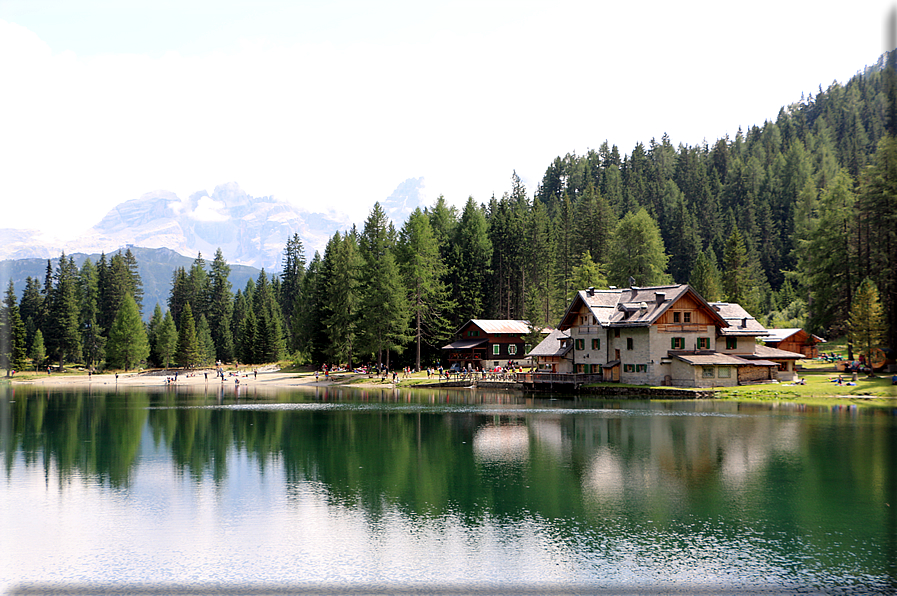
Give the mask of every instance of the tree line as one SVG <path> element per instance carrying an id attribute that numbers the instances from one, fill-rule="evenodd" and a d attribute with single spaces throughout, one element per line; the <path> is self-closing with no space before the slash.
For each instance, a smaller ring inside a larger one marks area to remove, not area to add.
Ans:
<path id="1" fill-rule="evenodd" d="M 362 228 L 335 233 L 324 250 L 307 260 L 298 234 L 287 241 L 279 275 L 261 274 L 233 294 L 221 250 L 208 267 L 200 254 L 190 268 L 175 270 L 166 312 L 159 304 L 133 349 L 122 350 L 125 336 L 140 336 L 141 289 L 131 251 L 76 268 L 63 257 L 42 283 L 28 278 L 19 308 L 11 287 L 4 301 L 5 357 L 12 362 L 43 354 L 57 362 L 77 360 L 128 367 L 143 359 L 156 366 L 195 366 L 216 361 L 269 362 L 290 354 L 298 361 L 393 364 L 397 361 L 418 365 L 438 359 L 439 347 L 464 321 L 473 318 L 528 319 L 536 327 L 555 325 L 575 293 L 581 288 L 690 282 L 706 299 L 737 301 L 769 327 L 803 327 L 820 335 L 837 336 L 850 332 L 850 310 L 861 285 L 881 296 L 884 343 L 897 346 L 897 109 L 897 89 L 893 68 L 874 68 L 780 110 L 777 119 L 707 144 L 674 146 L 668 136 L 635 146 L 628 156 L 606 142 L 582 155 L 569 154 L 552 161 L 531 197 L 515 172 L 508 192 L 479 204 L 471 197 L 460 210 L 439 197 L 433 205 L 413 212 L 398 230 L 376 203 Z"/>

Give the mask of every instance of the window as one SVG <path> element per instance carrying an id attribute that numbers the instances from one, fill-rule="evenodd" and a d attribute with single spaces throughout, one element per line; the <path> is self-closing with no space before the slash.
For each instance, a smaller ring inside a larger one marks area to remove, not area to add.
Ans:
<path id="1" fill-rule="evenodd" d="M 477 330 L 469 330 L 468 333 L 468 337 L 475 337 L 479 335 L 479 331 Z"/>
<path id="2" fill-rule="evenodd" d="M 713 366 L 705 366 L 703 367 L 702 368 L 702 378 L 713 378 L 715 377 L 714 368 Z"/>
<path id="3" fill-rule="evenodd" d="M 680 312 L 676 311 L 674 311 L 673 314 L 673 322 L 675 323 L 679 323 L 680 321 Z"/>
<path id="4" fill-rule="evenodd" d="M 494 344 L 493 347 L 493 355 L 499 355 L 500 353 L 500 344 Z"/>
<path id="5" fill-rule="evenodd" d="M 647 373 L 647 364 L 638 364 L 636 365 L 635 366 L 635 372 Z"/>
<path id="6" fill-rule="evenodd" d="M 576 339 L 575 342 L 575 349 L 579 351 L 584 350 L 585 348 L 585 343 L 584 339 Z"/>
<path id="7" fill-rule="evenodd" d="M 620 338 L 620 331 L 619 329 L 615 329 L 614 332 L 614 337 L 616 338 Z"/>
<path id="8" fill-rule="evenodd" d="M 593 374 L 603 374 L 602 365 L 598 364 L 591 364 L 590 367 L 591 367 L 591 371 L 589 371 Z"/>
<path id="9" fill-rule="evenodd" d="M 672 337 L 671 340 L 671 349 L 685 349 L 685 341 L 684 337 Z"/>
<path id="10" fill-rule="evenodd" d="M 725 367 L 719 367 L 718 370 L 718 374 L 717 372 L 719 378 L 731 378 L 731 371 L 730 367 L 724 366 Z"/>
<path id="11" fill-rule="evenodd" d="M 709 338 L 698 337 L 697 341 L 697 345 L 698 349 L 709 349 L 710 345 L 710 341 Z"/>
<path id="12" fill-rule="evenodd" d="M 577 364 L 576 367 L 576 372 L 581 374 L 582 372 L 583 374 L 584 370 L 585 365 L 581 364 Z"/>
<path id="13" fill-rule="evenodd" d="M 628 339 L 627 337 L 627 350 L 633 350 L 634 348 L 634 343 L 633 338 L 629 337 Z"/>
<path id="14" fill-rule="evenodd" d="M 592 341 L 592 349 L 600 349 L 600 338 L 593 338 Z"/>
<path id="15" fill-rule="evenodd" d="M 515 355 L 517 352 L 517 346 L 512 344 L 513 345 L 508 345 L 508 354 L 511 355 Z"/>
<path id="16" fill-rule="evenodd" d="M 690 323 L 691 321 L 691 312 L 683 312 L 683 322 L 686 323 Z"/>
<path id="17" fill-rule="evenodd" d="M 628 373 L 633 372 L 634 372 L 635 368 L 635 365 L 631 364 L 624 364 L 623 367 L 623 371 Z"/>
<path id="18" fill-rule="evenodd" d="M 728 350 L 732 350 L 737 349 L 737 337 L 727 337 L 726 340 L 726 349 Z"/>

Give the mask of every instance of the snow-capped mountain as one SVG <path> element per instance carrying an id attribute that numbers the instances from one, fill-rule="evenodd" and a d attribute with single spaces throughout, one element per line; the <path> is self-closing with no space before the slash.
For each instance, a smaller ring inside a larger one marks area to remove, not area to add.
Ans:
<path id="1" fill-rule="evenodd" d="M 37 230 L 0 229 L 0 259 L 56 258 L 62 252 L 91 254 L 110 253 L 127 246 L 151 249 L 167 248 L 188 257 L 194 257 L 200 252 L 209 261 L 220 247 L 228 264 L 243 265 L 274 271 L 281 269 L 284 248 L 289 237 L 298 233 L 304 245 L 306 256 L 309 260 L 316 250 L 323 251 L 329 238 L 338 230 L 344 231 L 363 220 L 359 211 L 356 218 L 334 210 L 312 212 L 273 197 L 253 197 L 241 189 L 236 182 L 216 186 L 212 194 L 201 190 L 184 199 L 171 192 L 162 190 L 148 193 L 139 198 L 121 203 L 108 212 L 96 225 L 71 241 L 62 241 Z M 399 228 L 414 209 L 423 205 L 423 177 L 404 180 L 381 204 Z"/>
<path id="2" fill-rule="evenodd" d="M 282 255 L 287 239 L 297 232 L 301 238 L 308 257 L 325 246 L 328 239 L 335 231 L 348 228 L 352 222 L 347 215 L 335 212 L 314 213 L 300 209 L 287 202 L 270 197 L 251 197 L 234 182 L 216 187 L 212 194 L 201 190 L 185 200 L 168 191 L 150 192 L 137 199 L 121 203 L 107 213 L 98 224 L 73 241 L 60 243 L 30 230 L 0 230 L 0 258 L 46 258 L 58 256 L 60 251 L 89 253 L 110 252 L 129 245 L 150 248 L 168 248 L 186 256 L 195 256 L 200 251 L 209 261 L 220 246 L 228 263 L 276 270 L 281 267 Z"/>

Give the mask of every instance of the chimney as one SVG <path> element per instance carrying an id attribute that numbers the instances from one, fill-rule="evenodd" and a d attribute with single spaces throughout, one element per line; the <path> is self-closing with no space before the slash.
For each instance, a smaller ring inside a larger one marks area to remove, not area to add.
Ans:
<path id="1" fill-rule="evenodd" d="M 745 328 L 747 327 L 747 318 L 742 318 L 742 327 Z"/>
<path id="2" fill-rule="evenodd" d="M 658 304 L 662 304 L 665 300 L 665 293 L 663 292 L 655 292 L 655 297 L 657 305 Z"/>
<path id="3" fill-rule="evenodd" d="M 587 289 L 587 295 L 590 297 L 594 296 L 595 287 L 590 287 L 588 288 Z"/>

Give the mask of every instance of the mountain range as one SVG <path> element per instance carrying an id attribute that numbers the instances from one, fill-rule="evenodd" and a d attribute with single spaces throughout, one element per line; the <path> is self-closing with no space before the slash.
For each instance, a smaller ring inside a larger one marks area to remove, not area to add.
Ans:
<path id="1" fill-rule="evenodd" d="M 220 247 L 229 264 L 243 265 L 272 271 L 279 270 L 286 241 L 294 234 L 299 234 L 309 258 L 316 250 L 322 251 L 329 238 L 338 230 L 345 230 L 362 218 L 334 210 L 311 212 L 270 196 L 252 197 L 233 182 L 217 186 L 212 193 L 200 190 L 184 200 L 170 191 L 155 191 L 122 203 L 112 209 L 94 226 L 71 241 L 60 241 L 40 231 L 8 228 L 0 229 L 0 260 L 57 258 L 61 252 L 93 254 L 113 252 L 123 247 L 166 248 L 187 257 L 195 257 L 200 251 L 209 260 Z M 380 205 L 399 227 L 413 209 L 423 204 L 423 178 L 411 178 L 401 183 Z"/>
<path id="2" fill-rule="evenodd" d="M 21 296 L 28 275 L 43 282 L 48 259 L 54 271 L 63 250 L 80 267 L 88 256 L 95 263 L 103 251 L 108 255 L 128 247 L 135 256 L 144 287 L 143 316 L 147 320 L 157 302 L 166 307 L 173 271 L 179 267 L 189 268 L 199 252 L 209 263 L 219 247 L 231 268 L 230 280 L 235 290 L 244 287 L 249 278 L 256 278 L 263 267 L 269 274 L 281 270 L 284 247 L 289 237 L 299 233 L 309 260 L 316 250 L 322 252 L 329 238 L 337 231 L 346 230 L 366 216 L 354 217 L 337 211 L 311 212 L 270 196 L 251 197 L 234 182 L 215 187 L 214 192 L 199 191 L 184 199 L 169 191 L 155 191 L 117 205 L 94 226 L 73 240 L 63 242 L 37 230 L 0 228 L 0 292 L 12 279 L 17 295 Z M 411 178 L 403 182 L 380 205 L 399 228 L 414 209 L 423 206 L 424 178 Z"/>

